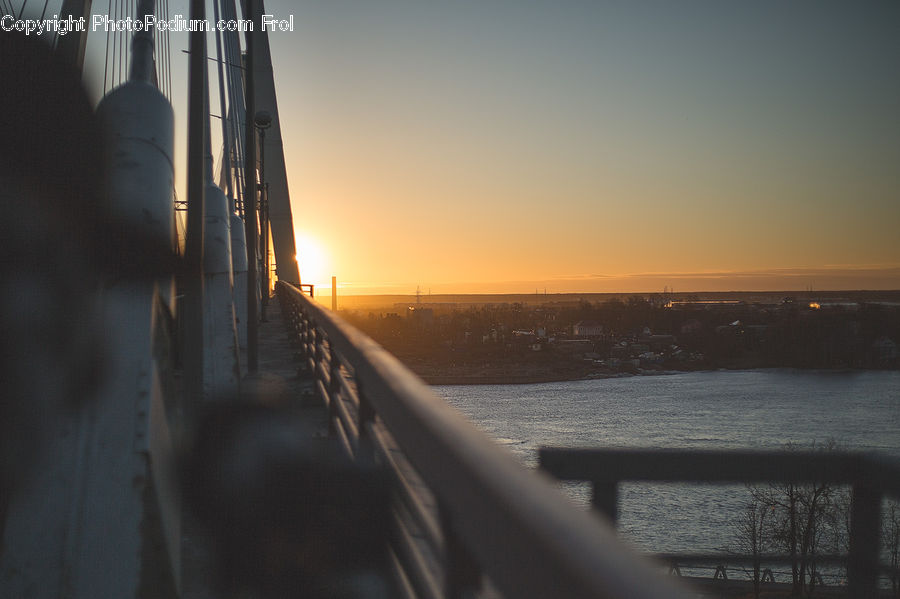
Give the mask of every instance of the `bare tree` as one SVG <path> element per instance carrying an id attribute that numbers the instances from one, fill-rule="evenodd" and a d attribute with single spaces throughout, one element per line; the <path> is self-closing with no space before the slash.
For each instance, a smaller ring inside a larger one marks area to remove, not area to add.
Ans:
<path id="1" fill-rule="evenodd" d="M 752 571 L 748 572 L 753 583 L 754 598 L 758 599 L 760 595 L 761 571 L 761 557 L 770 542 L 767 525 L 768 508 L 754 497 L 747 505 L 738 523 L 739 541 L 739 551 L 752 555 Z"/>
<path id="2" fill-rule="evenodd" d="M 884 544 L 889 561 L 890 571 L 890 577 L 893 597 L 900 599 L 900 502 L 891 499 L 887 504 L 882 521 L 882 532 Z"/>
<path id="3" fill-rule="evenodd" d="M 755 512 L 755 527 L 764 522 L 765 530 L 761 533 L 748 530 L 745 515 L 740 526 L 740 532 L 744 545 L 753 552 L 748 542 L 764 543 L 775 551 L 787 554 L 790 561 L 792 577 L 792 596 L 811 595 L 815 589 L 818 572 L 816 558 L 821 552 L 822 546 L 833 542 L 838 536 L 835 532 L 846 515 L 841 514 L 838 488 L 828 483 L 788 483 L 749 487 Z M 813 447 L 822 451 L 834 451 L 838 446 L 833 440 Z M 796 450 L 797 445 L 787 444 L 785 449 Z M 754 580 L 759 575 L 754 567 Z"/>

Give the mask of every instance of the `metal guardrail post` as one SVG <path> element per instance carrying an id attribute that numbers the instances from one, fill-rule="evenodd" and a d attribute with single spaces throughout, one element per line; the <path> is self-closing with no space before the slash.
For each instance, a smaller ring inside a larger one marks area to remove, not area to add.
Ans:
<path id="1" fill-rule="evenodd" d="M 850 545 L 848 569 L 849 589 L 849 596 L 866 599 L 878 597 L 877 586 L 880 542 L 881 504 L 881 492 L 872 485 L 857 481 L 852 488 Z"/>
<path id="2" fill-rule="evenodd" d="M 328 424 L 329 434 L 335 435 L 337 426 L 336 420 L 338 419 L 337 402 L 341 401 L 339 376 L 341 376 L 340 363 L 333 347 L 329 347 L 330 359 L 330 366 L 329 370 L 330 378 L 328 389 L 329 399 L 327 403 L 328 411 Z M 323 354 L 322 346 L 317 343 L 316 357 L 317 369 L 323 367 L 321 357 Z"/>
<path id="3" fill-rule="evenodd" d="M 592 481 L 592 492 L 591 501 L 592 507 L 604 514 L 614 523 L 617 521 L 617 484 L 614 482 L 598 481 Z"/>
<path id="4" fill-rule="evenodd" d="M 362 385 L 361 381 L 355 380 L 359 402 L 357 411 L 358 443 L 358 451 L 357 460 L 367 465 L 374 463 L 374 449 L 369 430 L 369 428 L 375 421 L 376 413 L 369 400 Z"/>

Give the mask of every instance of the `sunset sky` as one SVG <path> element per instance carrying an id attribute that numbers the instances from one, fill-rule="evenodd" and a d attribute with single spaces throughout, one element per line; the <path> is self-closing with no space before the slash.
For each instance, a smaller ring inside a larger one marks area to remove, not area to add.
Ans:
<path id="1" fill-rule="evenodd" d="M 549 292 L 698 290 L 900 288 L 900 2 L 648 2 L 459 0 L 454 2 L 320 0 L 299 3 L 266 1 L 267 12 L 295 18 L 295 32 L 270 33 L 270 37 L 303 281 L 327 286 L 335 274 L 344 293 L 482 292 Z"/>

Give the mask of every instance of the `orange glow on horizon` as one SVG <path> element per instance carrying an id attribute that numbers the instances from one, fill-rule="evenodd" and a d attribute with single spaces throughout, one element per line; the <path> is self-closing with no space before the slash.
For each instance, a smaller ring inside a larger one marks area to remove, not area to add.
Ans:
<path id="1" fill-rule="evenodd" d="M 330 289 L 331 283 L 332 270 L 329 256 L 321 242 L 311 235 L 295 231 L 296 257 L 298 264 L 301 282 L 314 285 L 320 289 Z"/>

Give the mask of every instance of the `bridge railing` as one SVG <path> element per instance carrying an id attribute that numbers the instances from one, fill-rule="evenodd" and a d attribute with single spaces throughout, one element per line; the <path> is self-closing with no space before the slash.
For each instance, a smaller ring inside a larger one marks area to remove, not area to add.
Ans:
<path id="1" fill-rule="evenodd" d="M 848 556 L 815 556 L 819 563 L 846 563 L 848 568 L 848 590 L 851 597 L 877 597 L 881 540 L 881 507 L 884 496 L 900 499 L 900 466 L 880 456 L 847 452 L 670 450 L 640 449 L 589 449 L 543 448 L 539 450 L 539 466 L 559 479 L 590 482 L 592 486 L 591 504 L 615 522 L 618 510 L 618 486 L 620 482 L 737 483 L 777 483 L 850 485 L 851 491 L 850 547 Z M 690 561 L 695 563 L 723 561 L 724 555 L 673 554 L 659 557 L 671 563 Z M 728 555 L 728 561 L 751 563 L 755 559 L 766 562 L 786 562 L 786 557 L 781 555 L 751 556 Z"/>
<path id="2" fill-rule="evenodd" d="M 278 283 L 282 313 L 298 342 L 301 363 L 314 379 L 316 391 L 328 407 L 332 431 L 350 456 L 361 461 L 375 460 L 390 472 L 396 493 L 390 555 L 399 587 L 409 597 L 463 597 L 480 592 L 518 598 L 543 597 L 620 597 L 639 598 L 687 596 L 662 570 L 622 545 L 610 524 L 570 504 L 546 475 L 527 470 L 456 412 L 386 350 L 290 285 Z"/>

